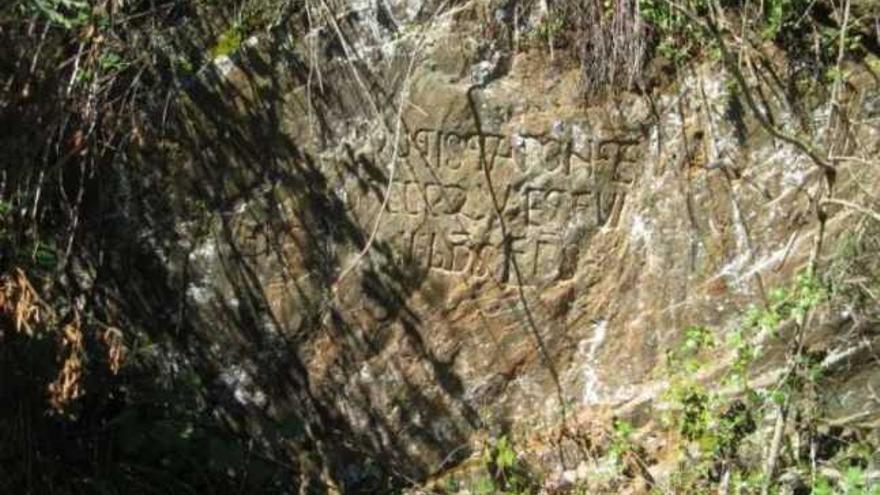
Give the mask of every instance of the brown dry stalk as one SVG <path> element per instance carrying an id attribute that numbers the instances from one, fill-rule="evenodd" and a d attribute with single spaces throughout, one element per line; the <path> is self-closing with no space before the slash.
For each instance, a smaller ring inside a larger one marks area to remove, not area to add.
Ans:
<path id="1" fill-rule="evenodd" d="M 84 372 L 85 347 L 81 319 L 79 313 L 74 313 L 73 318 L 63 326 L 58 334 L 59 348 L 58 354 L 61 365 L 55 379 L 48 387 L 49 402 L 54 411 L 60 413 L 74 400 L 83 394 L 82 379 Z M 38 325 L 48 326 L 44 314 L 53 322 L 52 309 L 42 301 L 23 270 L 16 268 L 0 277 L 0 316 L 7 318 L 17 333 L 32 337 L 36 334 Z M 117 374 L 124 363 L 128 350 L 124 344 L 124 336 L 121 330 L 115 327 L 109 326 L 104 331 L 100 338 L 107 347 L 107 359 L 109 368 L 112 374 Z M 4 334 L 0 330 L 0 338 Z"/>
<path id="2" fill-rule="evenodd" d="M 124 345 L 123 334 L 118 328 L 110 327 L 105 330 L 102 336 L 103 342 L 107 345 L 108 359 L 110 370 L 113 375 L 117 374 L 125 360 L 127 349 Z"/>
<path id="3" fill-rule="evenodd" d="M 63 327 L 60 338 L 63 351 L 67 354 L 55 380 L 48 387 L 50 405 L 57 412 L 62 412 L 69 403 L 82 395 L 82 382 L 83 370 L 82 357 L 84 353 L 83 336 L 79 314 L 75 314 L 73 320 Z"/>
<path id="4" fill-rule="evenodd" d="M 44 307 L 32 285 L 23 271 L 18 268 L 14 268 L 11 273 L 0 276 L 0 314 L 12 320 L 16 332 L 25 334 L 30 337 L 34 335 L 34 325 L 40 323 Z"/>
<path id="5" fill-rule="evenodd" d="M 631 89 L 640 82 L 641 72 L 646 60 L 648 46 L 644 24 L 642 23 L 638 2 L 631 0 L 616 0 L 609 2 L 590 0 L 582 4 L 577 13 L 579 28 L 581 32 L 581 47 L 582 79 L 588 94 L 594 96 L 604 91 L 612 92 Z"/>

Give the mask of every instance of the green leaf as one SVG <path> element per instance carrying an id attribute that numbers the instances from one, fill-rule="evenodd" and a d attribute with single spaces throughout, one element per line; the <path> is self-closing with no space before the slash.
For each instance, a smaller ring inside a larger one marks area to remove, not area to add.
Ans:
<path id="1" fill-rule="evenodd" d="M 777 389 L 770 393 L 770 397 L 773 402 L 778 405 L 783 405 L 786 399 L 786 393 L 782 390 Z"/>
<path id="2" fill-rule="evenodd" d="M 481 477 L 477 482 L 474 488 L 476 494 L 481 495 L 487 495 L 495 493 L 495 486 L 493 481 L 488 477 Z"/>
<path id="3" fill-rule="evenodd" d="M 38 245 L 34 254 L 34 261 L 40 268 L 48 270 L 53 268 L 57 265 L 58 259 L 56 251 L 52 248 L 44 244 L 38 244 Z"/>
<path id="4" fill-rule="evenodd" d="M 101 55 L 100 62 L 102 69 L 109 71 L 112 70 L 117 70 L 123 66 L 123 61 L 122 57 L 118 54 L 111 52 L 106 52 Z"/>
<path id="5" fill-rule="evenodd" d="M 812 490 L 812 495 L 833 495 L 833 490 L 827 478 L 822 477 L 813 487 Z"/>
<path id="6" fill-rule="evenodd" d="M 515 465 L 516 455 L 514 451 L 510 446 L 506 436 L 502 436 L 499 440 L 497 447 L 496 463 L 500 469 L 507 469 L 512 467 Z"/>
<path id="7" fill-rule="evenodd" d="M 864 474 L 865 474 L 861 468 L 856 466 L 850 466 L 844 474 L 844 493 L 856 493 L 862 486 L 864 482 Z"/>

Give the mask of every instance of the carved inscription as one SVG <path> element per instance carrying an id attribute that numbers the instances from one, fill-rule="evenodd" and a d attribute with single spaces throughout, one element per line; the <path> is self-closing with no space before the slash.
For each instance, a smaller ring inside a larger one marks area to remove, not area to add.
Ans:
<path id="1" fill-rule="evenodd" d="M 482 279 L 491 279 L 504 284 L 538 285 L 573 278 L 579 255 L 591 235 L 602 226 L 614 225 L 630 185 L 635 179 L 639 142 L 632 136 L 609 139 L 596 139 L 576 146 L 571 141 L 545 135 L 516 135 L 480 134 L 438 129 L 417 129 L 394 145 L 393 139 L 372 138 L 370 163 L 385 164 L 395 150 L 399 159 L 395 177 L 390 186 L 374 196 L 348 193 L 350 209 L 358 210 L 365 207 L 364 197 L 373 205 L 385 204 L 380 235 L 396 248 L 395 252 L 405 261 L 436 273 Z M 499 212 L 507 225 L 506 238 L 501 234 L 497 219 Z"/>
<path id="2" fill-rule="evenodd" d="M 435 217 L 440 217 L 446 215 L 453 215 L 461 211 L 467 199 L 467 191 L 464 187 L 452 184 L 422 183 L 413 180 L 392 182 L 389 191 L 389 198 L 386 209 L 389 213 L 396 214 L 419 215 L 425 214 Z"/>

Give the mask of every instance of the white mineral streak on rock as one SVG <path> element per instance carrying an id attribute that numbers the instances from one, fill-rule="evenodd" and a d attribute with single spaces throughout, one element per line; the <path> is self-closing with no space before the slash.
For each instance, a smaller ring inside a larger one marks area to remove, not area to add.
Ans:
<path id="1" fill-rule="evenodd" d="M 779 160 L 779 165 L 781 165 L 783 170 L 782 183 L 784 187 L 793 189 L 801 187 L 806 181 L 809 170 L 809 164 L 804 163 L 804 160 L 790 147 L 786 147 L 781 150 Z"/>
<path id="2" fill-rule="evenodd" d="M 213 293 L 208 287 L 191 284 L 186 288 L 186 294 L 188 298 L 198 305 L 208 304 L 213 298 Z"/>
<path id="3" fill-rule="evenodd" d="M 260 407 L 264 406 L 267 402 L 267 398 L 264 392 L 257 386 L 252 377 L 242 365 L 232 365 L 220 374 L 219 379 L 223 384 L 232 390 L 234 399 L 242 405 L 254 405 Z"/>
<path id="4" fill-rule="evenodd" d="M 594 325 L 592 338 L 583 340 L 579 345 L 579 354 L 585 354 L 584 361 L 583 377 L 584 383 L 582 402 L 586 405 L 596 405 L 602 402 L 601 392 L 603 387 L 599 380 L 596 369 L 595 364 L 598 351 L 605 339 L 608 325 L 606 320 L 599 320 Z"/>
<path id="5" fill-rule="evenodd" d="M 189 255 L 190 261 L 197 262 L 202 262 L 209 266 L 212 261 L 216 259 L 217 255 L 217 247 L 215 243 L 209 240 L 205 242 L 200 246 L 193 250 Z"/>
<path id="6" fill-rule="evenodd" d="M 784 260 L 787 252 L 789 251 L 788 245 L 786 244 L 750 264 L 736 280 L 739 283 L 748 282 L 749 278 L 767 270 L 773 268 Z"/>
<path id="7" fill-rule="evenodd" d="M 735 197 L 730 199 L 733 217 L 734 237 L 737 255 L 720 269 L 719 275 L 724 276 L 729 279 L 736 288 L 740 290 L 745 290 L 746 288 L 742 283 L 743 273 L 746 269 L 752 257 L 752 249 L 747 227 L 741 211 L 739 203 Z"/>
<path id="8" fill-rule="evenodd" d="M 212 239 L 208 239 L 190 252 L 188 257 L 190 262 L 197 267 L 201 276 L 195 281 L 189 284 L 186 289 L 186 295 L 193 302 L 198 305 L 203 305 L 212 301 L 215 294 L 208 282 L 217 264 L 218 256 L 218 249 L 216 244 Z"/>
<path id="9" fill-rule="evenodd" d="M 483 60 L 474 65 L 471 70 L 471 77 L 474 83 L 478 85 L 484 85 L 490 78 L 496 66 L 490 60 Z"/>
<path id="10" fill-rule="evenodd" d="M 222 76 L 226 76 L 236 67 L 232 59 L 229 55 L 223 55 L 218 57 L 213 60 L 213 64 L 217 72 Z"/>
<path id="11" fill-rule="evenodd" d="M 648 220 L 641 216 L 636 214 L 632 218 L 630 229 L 630 239 L 635 243 L 639 243 L 650 244 L 653 232 L 650 224 Z"/>

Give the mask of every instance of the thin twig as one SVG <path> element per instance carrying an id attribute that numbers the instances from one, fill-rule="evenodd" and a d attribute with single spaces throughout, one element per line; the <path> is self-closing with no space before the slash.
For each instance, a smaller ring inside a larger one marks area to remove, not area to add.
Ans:
<path id="1" fill-rule="evenodd" d="M 843 20 L 840 28 L 838 54 L 835 68 L 836 72 L 836 76 L 832 88 L 829 104 L 829 116 L 825 132 L 830 139 L 830 131 L 833 124 L 835 115 L 839 113 L 839 105 L 838 100 L 842 77 L 841 69 L 846 50 L 846 33 L 848 26 L 850 11 L 850 0 L 846 0 L 844 8 Z M 832 141 L 832 148 L 834 144 Z"/>
<path id="2" fill-rule="evenodd" d="M 833 204 L 842 206 L 860 212 L 877 221 L 880 222 L 880 213 L 855 203 L 831 197 L 829 198 L 824 198 L 820 200 L 820 204 Z"/>

